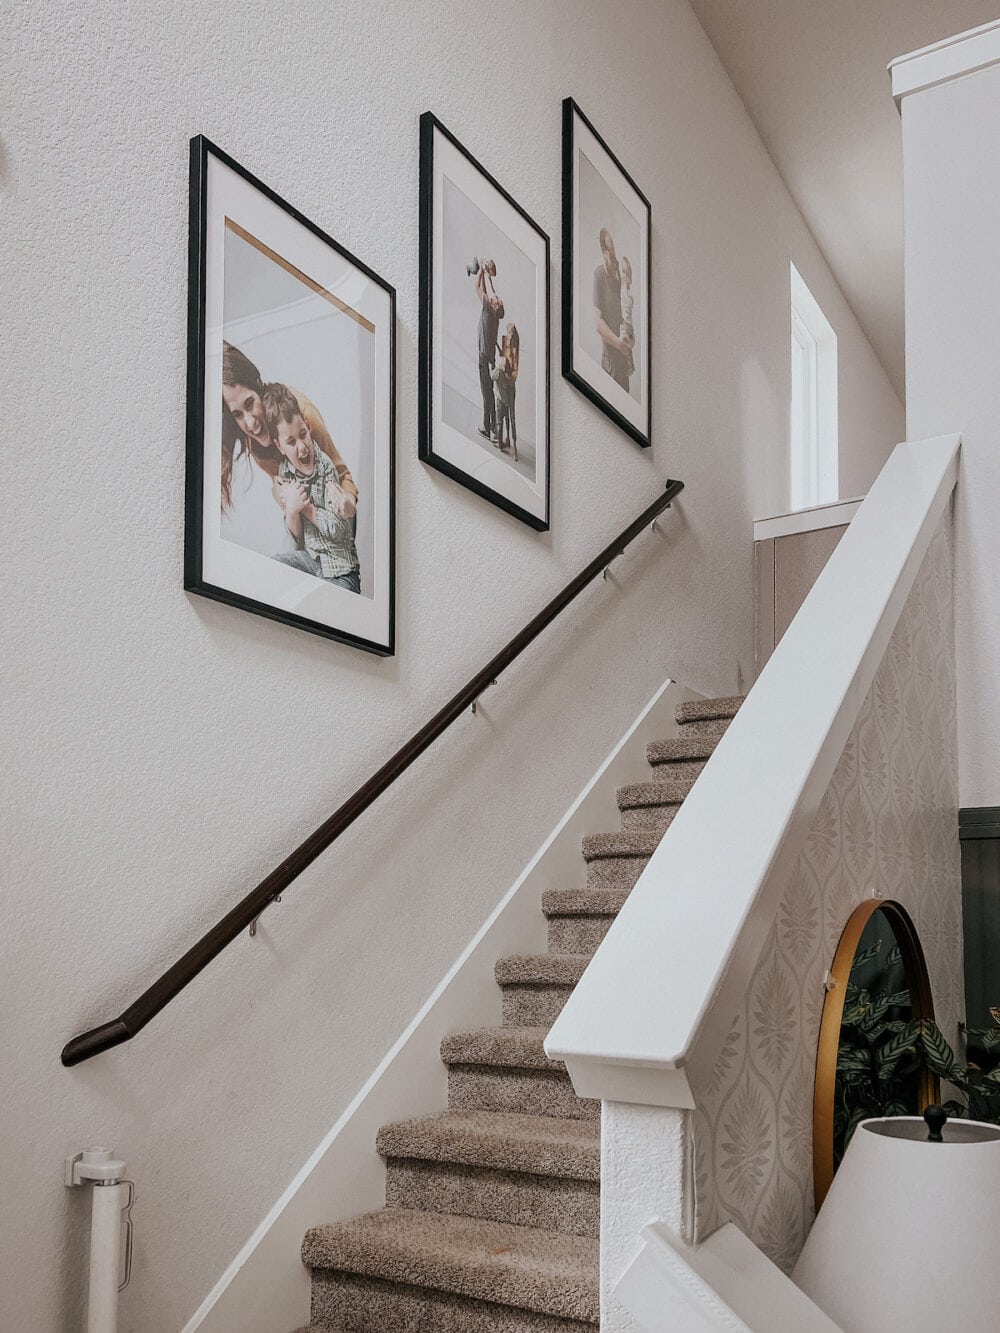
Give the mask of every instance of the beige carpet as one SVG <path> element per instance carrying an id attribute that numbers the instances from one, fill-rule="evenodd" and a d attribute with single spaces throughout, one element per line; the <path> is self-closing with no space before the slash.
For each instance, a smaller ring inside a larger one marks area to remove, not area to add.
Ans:
<path id="1" fill-rule="evenodd" d="M 547 954 L 515 955 L 498 960 L 494 974 L 502 996 L 502 1026 L 447 1035 L 440 1054 L 448 1069 L 448 1110 L 382 1127 L 376 1144 L 387 1163 L 386 1207 L 378 1212 L 312 1229 L 306 1234 L 301 1255 L 313 1274 L 312 1324 L 304 1333 L 591 1333 L 599 1324 L 599 1102 L 577 1099 L 563 1064 L 544 1055 L 545 1036 L 738 707 L 741 697 L 683 703 L 674 711 L 682 734 L 647 747 L 652 780 L 619 788 L 620 830 L 583 838 L 586 886 L 546 891 L 540 905 L 549 925 Z"/>

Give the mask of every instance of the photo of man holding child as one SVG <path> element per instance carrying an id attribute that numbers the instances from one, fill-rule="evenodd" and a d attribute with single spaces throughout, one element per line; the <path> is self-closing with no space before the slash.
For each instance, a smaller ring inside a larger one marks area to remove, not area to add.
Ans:
<path id="1" fill-rule="evenodd" d="M 651 445 L 651 280 L 651 208 L 648 200 L 572 98 L 563 101 L 563 207 L 565 251 L 563 273 L 563 375 L 643 448 Z"/>
<path id="2" fill-rule="evenodd" d="M 637 305 L 632 256 L 639 255 L 640 227 L 623 202 L 614 195 L 587 156 L 581 152 L 579 160 L 580 239 L 581 249 L 576 297 L 585 311 L 589 307 L 590 319 L 581 319 L 581 340 L 584 348 L 605 373 L 638 404 L 642 392 L 641 351 L 637 344 L 637 329 L 643 326 L 642 304 Z"/>
<path id="3" fill-rule="evenodd" d="M 532 482 L 535 478 L 536 450 L 534 431 L 536 381 L 534 372 L 536 267 L 511 239 L 446 175 L 444 179 L 444 240 L 442 408 L 444 421 L 480 447 L 489 449 Z M 518 433 L 518 407 L 524 428 Z M 524 373 L 520 355 L 524 349 Z"/>
<path id="4" fill-rule="evenodd" d="M 420 272 L 421 348 L 418 452 L 421 460 L 538 530 L 547 530 L 549 518 L 549 239 L 525 211 L 431 112 L 423 113 L 420 123 Z"/>

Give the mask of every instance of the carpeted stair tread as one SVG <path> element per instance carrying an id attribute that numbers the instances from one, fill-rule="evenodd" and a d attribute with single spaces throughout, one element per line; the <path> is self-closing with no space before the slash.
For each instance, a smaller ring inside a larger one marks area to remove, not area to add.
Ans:
<path id="1" fill-rule="evenodd" d="M 647 746 L 647 759 L 651 766 L 666 762 L 709 759 L 718 743 L 717 739 L 697 736 L 689 737 L 679 736 L 651 742 Z"/>
<path id="2" fill-rule="evenodd" d="M 614 858 L 633 857 L 649 858 L 659 845 L 662 835 L 654 831 L 640 830 L 622 830 L 614 832 L 586 835 L 583 839 L 583 853 L 585 861 Z"/>
<path id="3" fill-rule="evenodd" d="M 533 1174 L 588 1180 L 600 1179 L 600 1127 L 599 1122 L 512 1113 L 452 1110 L 385 1125 L 378 1133 L 377 1150 L 385 1158 L 411 1158 Z"/>
<path id="4" fill-rule="evenodd" d="M 629 894 L 629 890 L 614 888 L 575 888 L 571 889 L 552 889 L 544 891 L 542 897 L 542 911 L 546 917 L 561 916 L 615 915 L 620 911 Z"/>
<path id="5" fill-rule="evenodd" d="M 733 718 L 744 701 L 745 695 L 686 701 L 677 705 L 674 711 L 675 721 L 681 725 L 691 722 Z"/>
<path id="6" fill-rule="evenodd" d="M 620 809 L 624 809 L 639 806 L 662 806 L 682 803 L 694 785 L 694 778 L 688 780 L 676 779 L 628 784 L 619 788 L 617 794 L 617 802 Z"/>
<path id="7" fill-rule="evenodd" d="M 441 1058 L 447 1065 L 457 1064 L 557 1071 L 564 1071 L 565 1067 L 561 1062 L 549 1060 L 543 1049 L 543 1042 L 549 1030 L 545 1027 L 497 1027 L 450 1034 L 441 1042 Z"/>
<path id="8" fill-rule="evenodd" d="M 389 1208 L 350 1220 L 309 1229 L 302 1246 L 302 1262 L 313 1268 L 342 1271 L 443 1291 L 556 1316 L 596 1323 L 599 1318 L 598 1241 L 588 1238 L 485 1220 L 402 1209 Z"/>
<path id="9" fill-rule="evenodd" d="M 498 985 L 540 985 L 557 986 L 574 985 L 578 982 L 590 960 L 590 955 L 576 954 L 557 954 L 548 953 L 536 955 L 512 955 L 500 958 L 495 965 L 495 977 Z"/>

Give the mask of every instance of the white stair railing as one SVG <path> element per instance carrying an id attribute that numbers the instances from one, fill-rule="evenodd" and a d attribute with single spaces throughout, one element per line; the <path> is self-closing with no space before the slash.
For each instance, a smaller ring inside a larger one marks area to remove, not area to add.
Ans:
<path id="1" fill-rule="evenodd" d="M 611 1292 L 635 1255 L 640 1229 L 654 1216 L 691 1237 L 696 1206 L 690 1113 L 697 1104 L 700 1081 L 692 1072 L 710 1070 L 720 1056 L 775 921 L 776 912 L 936 533 L 945 519 L 958 472 L 959 436 L 898 445 L 671 826 L 548 1036 L 547 1053 L 565 1062 L 579 1095 L 603 1100 L 602 1171 L 602 1330 L 608 1333 L 634 1326 L 615 1307 Z M 799 1011 L 793 1040 L 801 1042 L 808 1023 Z M 683 1169 L 658 1170 L 653 1162 L 683 1163 Z"/>

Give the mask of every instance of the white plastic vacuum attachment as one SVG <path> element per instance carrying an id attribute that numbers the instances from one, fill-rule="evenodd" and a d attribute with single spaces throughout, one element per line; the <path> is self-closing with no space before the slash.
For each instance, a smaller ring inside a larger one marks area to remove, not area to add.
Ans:
<path id="1" fill-rule="evenodd" d="M 124 1178 L 126 1163 L 115 1158 L 110 1150 L 95 1148 L 68 1157 L 65 1162 L 65 1182 L 68 1187 L 93 1183 L 88 1301 L 87 1333 L 117 1333 L 118 1294 L 130 1282 L 132 1261 L 132 1232 L 131 1209 L 134 1197 L 133 1183 Z M 120 1281 L 123 1212 L 125 1216 L 125 1277 Z"/>

